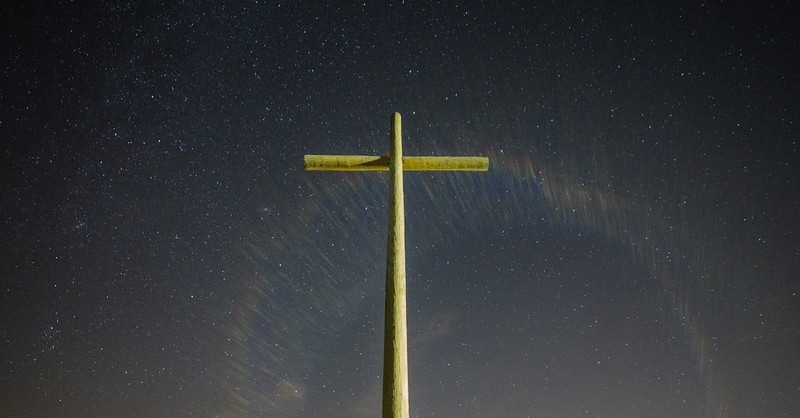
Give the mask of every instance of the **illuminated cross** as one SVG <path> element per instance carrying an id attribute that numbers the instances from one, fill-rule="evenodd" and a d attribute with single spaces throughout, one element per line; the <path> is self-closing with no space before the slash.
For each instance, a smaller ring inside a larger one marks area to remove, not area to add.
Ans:
<path id="1" fill-rule="evenodd" d="M 389 204 L 388 238 L 386 282 L 384 352 L 383 387 L 383 418 L 408 418 L 409 410 L 407 344 L 405 248 L 404 218 L 403 171 L 488 171 L 488 157 L 433 157 L 403 156 L 402 151 L 401 117 L 399 113 L 393 113 L 390 134 L 390 152 L 388 156 L 334 155 L 305 155 L 305 170 L 324 171 L 390 171 L 391 178 Z"/>

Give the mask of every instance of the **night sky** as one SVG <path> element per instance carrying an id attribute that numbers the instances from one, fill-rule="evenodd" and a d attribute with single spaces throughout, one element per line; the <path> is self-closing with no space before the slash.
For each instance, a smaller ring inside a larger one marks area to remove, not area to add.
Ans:
<path id="1" fill-rule="evenodd" d="M 47 2 L 3 6 L 0 100 L 0 417 L 374 417 L 380 415 L 387 218 L 388 173 L 304 172 L 303 154 L 387 154 L 391 112 L 402 113 L 405 155 L 488 155 L 488 173 L 406 173 L 405 178 L 411 416 L 420 417 L 742 417 L 796 417 L 800 415 L 800 22 L 793 2 L 500 2 L 435 2 L 409 0 L 332 5 L 340 2 L 205 1 Z"/>

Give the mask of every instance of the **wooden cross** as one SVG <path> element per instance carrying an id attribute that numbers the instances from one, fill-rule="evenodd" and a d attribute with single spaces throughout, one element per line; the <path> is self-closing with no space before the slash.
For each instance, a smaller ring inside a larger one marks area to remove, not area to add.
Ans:
<path id="1" fill-rule="evenodd" d="M 488 157 L 436 157 L 402 156 L 401 119 L 400 113 L 393 113 L 390 134 L 390 152 L 388 156 L 334 155 L 305 155 L 305 170 L 324 171 L 390 171 L 391 178 L 389 204 L 388 238 L 386 282 L 384 352 L 383 387 L 383 418 L 409 418 L 407 344 L 407 332 L 404 216 L 403 171 L 488 171 Z"/>

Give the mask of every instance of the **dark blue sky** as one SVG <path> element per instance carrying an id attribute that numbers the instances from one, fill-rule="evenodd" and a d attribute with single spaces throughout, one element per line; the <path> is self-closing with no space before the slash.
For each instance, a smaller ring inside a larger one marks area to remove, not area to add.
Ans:
<path id="1" fill-rule="evenodd" d="M 556 2 L 402 2 L 337 5 L 318 2 L 134 2 L 14 4 L 4 7 L 0 100 L 0 383 L 2 416 L 144 416 L 367 417 L 380 411 L 387 184 L 386 173 L 311 173 L 302 171 L 303 154 L 386 154 L 390 113 L 402 113 L 405 154 L 487 155 L 492 163 L 489 173 L 407 173 L 406 190 L 410 390 L 412 416 L 510 417 L 792 417 L 800 413 L 800 282 L 800 235 L 798 19 L 790 2 L 623 2 L 585 5 Z"/>

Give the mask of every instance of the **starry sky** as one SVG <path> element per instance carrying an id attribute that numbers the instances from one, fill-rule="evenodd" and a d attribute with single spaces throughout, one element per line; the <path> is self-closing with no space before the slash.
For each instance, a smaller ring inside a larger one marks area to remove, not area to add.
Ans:
<path id="1" fill-rule="evenodd" d="M 417 417 L 795 417 L 800 415 L 800 127 L 799 18 L 790 1 L 624 2 L 465 2 L 404 0 L 387 2 L 168 1 L 18 2 L 3 6 L 0 81 L 0 415 L 11 417 L 375 417 L 380 413 L 388 174 L 303 172 L 303 154 L 387 154 L 391 112 L 402 113 L 405 155 L 486 155 L 491 167 L 488 173 L 407 173 L 405 177 L 411 415 Z"/>

